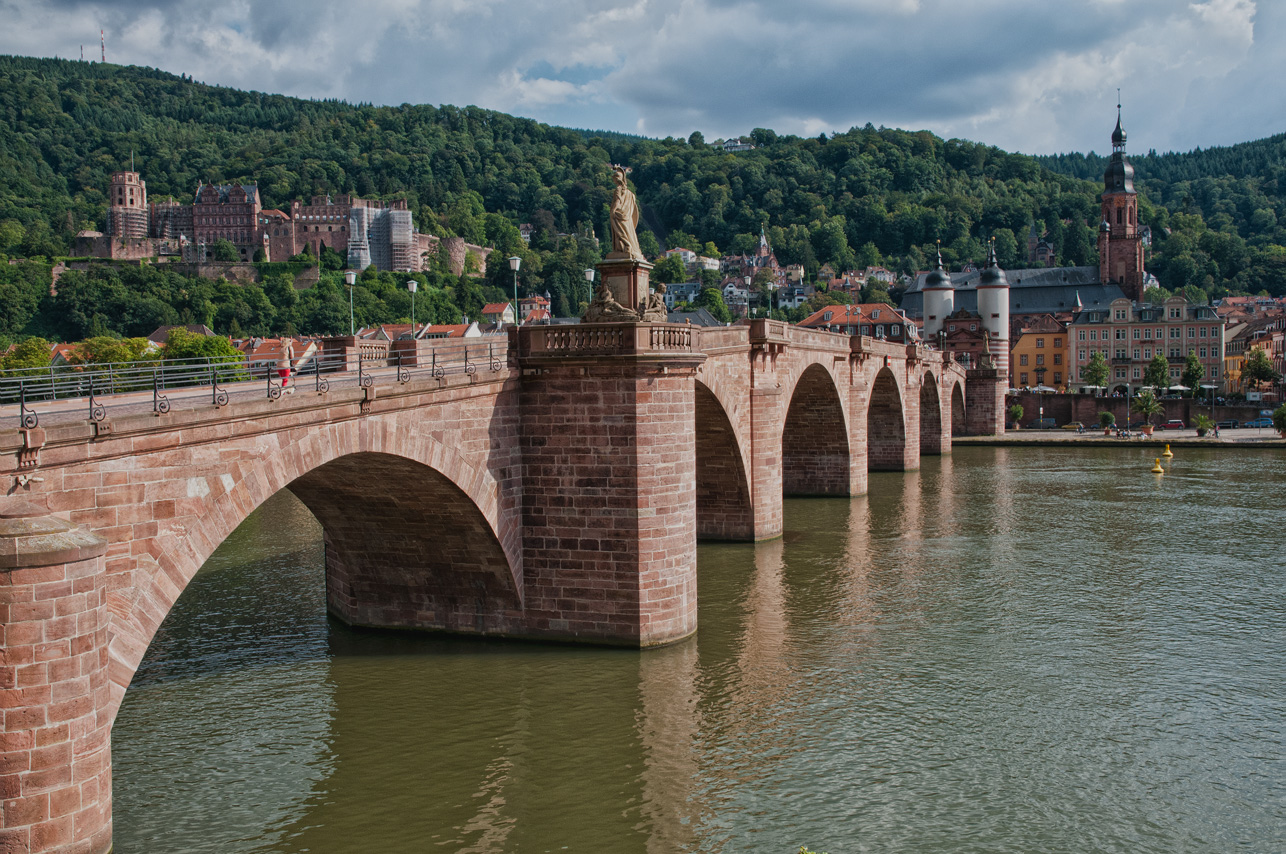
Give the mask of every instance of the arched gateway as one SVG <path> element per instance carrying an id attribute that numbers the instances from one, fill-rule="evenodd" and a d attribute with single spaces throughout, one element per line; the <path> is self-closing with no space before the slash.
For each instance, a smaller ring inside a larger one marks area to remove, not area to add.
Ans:
<path id="1" fill-rule="evenodd" d="M 531 327 L 512 333 L 508 359 L 446 377 L 388 371 L 377 382 L 266 400 L 241 397 L 225 407 L 195 403 L 153 416 L 112 409 L 104 421 L 67 420 L 0 428 L 0 468 L 12 495 L 0 501 L 0 701 L 4 709 L 0 783 L 6 787 L 0 836 L 5 851 L 102 854 L 111 839 L 110 724 L 151 637 L 188 582 L 223 539 L 271 494 L 289 488 L 314 512 L 325 532 L 329 608 L 354 624 L 646 646 L 683 639 L 696 629 L 695 543 L 698 537 L 753 540 L 780 535 L 783 493 L 845 495 L 864 489 L 866 464 L 908 467 L 917 457 L 921 410 L 934 376 L 957 397 L 965 371 L 922 349 L 759 322 L 711 330 L 651 323 Z"/>

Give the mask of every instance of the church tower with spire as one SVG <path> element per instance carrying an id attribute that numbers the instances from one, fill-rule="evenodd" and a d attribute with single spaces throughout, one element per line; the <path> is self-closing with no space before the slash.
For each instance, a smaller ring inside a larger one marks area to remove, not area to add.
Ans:
<path id="1" fill-rule="evenodd" d="M 1101 204 L 1102 220 L 1099 231 L 1100 280 L 1105 283 L 1110 281 L 1119 284 L 1126 296 L 1134 302 L 1141 302 L 1144 286 L 1143 248 L 1137 220 L 1138 208 L 1136 191 L 1133 184 L 1134 170 L 1125 155 L 1126 134 L 1122 126 L 1119 102 L 1118 119 L 1112 135 L 1113 152 L 1104 175 L 1104 187 Z"/>

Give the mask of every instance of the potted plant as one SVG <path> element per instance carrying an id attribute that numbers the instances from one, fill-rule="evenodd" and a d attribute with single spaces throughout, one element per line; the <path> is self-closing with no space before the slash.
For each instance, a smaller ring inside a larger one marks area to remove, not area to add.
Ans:
<path id="1" fill-rule="evenodd" d="M 1099 425 L 1104 429 L 1104 435 L 1111 435 L 1113 425 L 1115 424 L 1115 417 L 1113 413 L 1105 411 L 1101 411 L 1098 415 Z"/>
<path id="2" fill-rule="evenodd" d="M 1018 404 L 1014 404 L 1009 407 L 1008 411 L 1011 421 L 1011 429 L 1018 429 L 1019 423 L 1024 413 L 1024 409 L 1022 405 Z"/>
<path id="3" fill-rule="evenodd" d="M 1281 404 L 1273 413 L 1271 417 L 1274 428 L 1278 431 L 1282 438 L 1286 438 L 1286 404 Z"/>
<path id="4" fill-rule="evenodd" d="M 1151 422 L 1152 418 L 1163 411 L 1162 405 L 1150 389 L 1145 389 L 1137 395 L 1131 403 L 1130 409 L 1146 418 L 1142 430 L 1145 435 L 1149 436 L 1153 434 L 1154 428 Z"/>
<path id="5" fill-rule="evenodd" d="M 1204 437 L 1214 426 L 1214 421 L 1209 417 L 1203 414 L 1197 414 L 1194 418 L 1194 424 L 1196 431 L 1198 437 Z"/>

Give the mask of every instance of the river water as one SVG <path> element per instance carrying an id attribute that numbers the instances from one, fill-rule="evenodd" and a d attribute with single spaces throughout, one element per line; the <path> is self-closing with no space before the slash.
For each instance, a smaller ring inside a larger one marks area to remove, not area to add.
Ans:
<path id="1" fill-rule="evenodd" d="M 787 500 L 784 538 L 759 545 L 701 545 L 699 636 L 665 649 L 639 652 L 352 631 L 325 616 L 320 526 L 285 492 L 260 508 L 210 559 L 168 616 L 128 692 L 113 732 L 116 851 L 121 852 L 794 852 L 800 848 L 844 852 L 1278 852 L 1286 850 L 1286 543 L 1280 504 L 1286 461 L 1278 453 L 1182 450 L 1164 476 L 1152 475 L 1146 449 L 963 448 L 910 474 L 872 474 L 867 497 Z"/>

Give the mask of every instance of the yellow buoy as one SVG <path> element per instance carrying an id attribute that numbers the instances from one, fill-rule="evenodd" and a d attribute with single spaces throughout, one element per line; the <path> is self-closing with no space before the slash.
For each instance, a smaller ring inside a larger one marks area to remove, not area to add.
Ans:
<path id="1" fill-rule="evenodd" d="M 1161 455 L 1167 458 L 1171 458 L 1175 455 L 1171 451 L 1168 442 L 1165 446 L 1164 453 Z"/>
<path id="2" fill-rule="evenodd" d="M 1164 470 L 1161 466 L 1160 462 L 1160 458 L 1155 458 L 1154 466 L 1151 470 L 1152 473 L 1164 474 Z"/>

